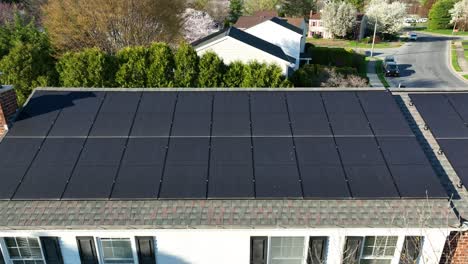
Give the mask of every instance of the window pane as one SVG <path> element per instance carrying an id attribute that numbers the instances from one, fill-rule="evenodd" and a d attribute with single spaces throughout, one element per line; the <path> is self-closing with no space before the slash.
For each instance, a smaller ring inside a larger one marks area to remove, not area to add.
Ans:
<path id="1" fill-rule="evenodd" d="M 360 264 L 391 264 L 391 259 L 362 259 L 360 262 Z"/>
<path id="2" fill-rule="evenodd" d="M 13 260 L 13 264 L 23 264 L 25 263 L 21 260 Z"/>
<path id="3" fill-rule="evenodd" d="M 8 251 L 11 258 L 16 258 L 20 256 L 19 251 L 17 248 L 8 248 Z"/>
<path id="4" fill-rule="evenodd" d="M 271 246 L 270 250 L 271 254 L 271 264 L 301 264 L 303 260 L 304 256 L 303 257 L 304 251 L 304 237 L 271 237 Z"/>
<path id="5" fill-rule="evenodd" d="M 9 247 L 14 247 L 18 246 L 16 244 L 15 238 L 7 237 L 8 238 L 4 238 L 5 242 L 8 248 Z"/>
<path id="6" fill-rule="evenodd" d="M 121 264 L 128 263 L 133 263 L 133 255 L 132 250 L 131 243 L 129 239 L 121 239 L 117 238 L 115 239 L 101 239 L 101 244 L 103 252 L 104 258 L 104 263 L 117 263 Z"/>
<path id="7" fill-rule="evenodd" d="M 420 255 L 423 243 L 423 237 L 415 236 L 409 236 L 405 238 L 400 258 L 400 264 L 410 264 L 417 263 L 418 260 Z"/>

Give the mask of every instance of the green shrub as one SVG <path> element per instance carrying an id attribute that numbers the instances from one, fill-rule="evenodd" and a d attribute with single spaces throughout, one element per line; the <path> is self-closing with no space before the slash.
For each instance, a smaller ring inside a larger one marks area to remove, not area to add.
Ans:
<path id="1" fill-rule="evenodd" d="M 308 47 L 307 51 L 310 55 L 314 64 L 318 64 L 328 66 L 332 66 L 341 68 L 344 67 L 351 67 L 355 69 L 362 76 L 360 77 L 365 77 L 366 73 L 366 69 L 365 56 L 357 53 L 352 50 L 348 50 L 341 48 L 314 47 Z"/>
<path id="2" fill-rule="evenodd" d="M 223 76 L 223 86 L 233 88 L 238 87 L 242 87 L 242 85 L 244 77 L 244 65 L 241 61 L 236 61 L 228 65 L 226 71 Z"/>
<path id="3" fill-rule="evenodd" d="M 117 84 L 121 87 L 135 88 L 142 87 L 147 87 L 147 81 L 148 57 L 148 51 L 145 47 L 139 46 L 133 47 L 127 47 L 117 52 L 117 58 L 119 65 L 118 70 L 116 74 L 116 80 Z"/>
<path id="4" fill-rule="evenodd" d="M 439 0 L 435 2 L 435 3 L 431 8 L 429 13 L 428 30 L 444 29 L 448 28 L 450 23 L 451 17 L 449 10 L 453 8 L 454 4 L 454 0 Z"/>
<path id="5" fill-rule="evenodd" d="M 115 59 L 111 56 L 102 51 L 97 48 L 89 48 L 79 52 L 66 52 L 59 60 L 56 67 L 59 75 L 60 85 L 67 87 L 110 87 L 114 86 L 114 82 L 116 67 Z"/>
<path id="6" fill-rule="evenodd" d="M 212 52 L 207 52 L 201 57 L 199 62 L 198 85 L 200 87 L 221 87 L 223 78 L 224 66 L 222 59 L 220 59 L 216 53 Z"/>
<path id="7" fill-rule="evenodd" d="M 149 49 L 148 54 L 148 58 L 149 68 L 147 72 L 147 85 L 150 87 L 173 87 L 174 83 L 174 71 L 175 65 L 174 56 L 169 46 L 165 43 L 154 43 Z"/>
<path id="8" fill-rule="evenodd" d="M 174 75 L 175 84 L 179 87 L 196 87 L 196 85 L 198 74 L 198 63 L 199 59 L 196 52 L 192 46 L 186 43 L 182 43 L 175 54 L 175 65 L 176 63 Z"/>
<path id="9" fill-rule="evenodd" d="M 264 63 L 260 63 L 256 61 L 253 61 L 248 64 L 244 66 L 244 70 L 243 72 L 244 78 L 241 85 L 243 87 L 249 88 L 252 87 L 275 87 L 288 86 L 288 83 L 284 83 L 285 79 L 283 75 L 280 67 L 276 65 L 268 65 Z"/>

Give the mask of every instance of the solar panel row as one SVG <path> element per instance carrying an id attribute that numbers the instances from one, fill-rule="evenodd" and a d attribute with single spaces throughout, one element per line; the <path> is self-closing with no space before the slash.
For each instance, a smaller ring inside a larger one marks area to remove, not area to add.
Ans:
<path id="1" fill-rule="evenodd" d="M 442 197 L 446 196 L 425 156 L 391 95 L 383 92 L 228 92 L 209 93 L 191 92 L 37 92 L 21 114 L 19 121 L 0 144 L 0 153 L 11 151 L 22 158 L 5 166 L 0 163 L 0 181 L 7 183 L 0 186 L 0 199 L 134 199 L 147 198 L 174 199 L 241 198 L 351 198 Z M 37 133 L 30 129 L 37 116 L 48 120 L 48 126 L 39 125 Z M 24 149 L 11 150 L 23 144 Z"/>
<path id="2" fill-rule="evenodd" d="M 460 178 L 464 186 L 468 189 L 468 98 L 468 94 L 464 93 L 458 93 L 456 94 L 412 94 L 411 98 L 416 107 L 421 114 L 427 125 L 436 138 L 440 146 L 444 152 Z"/>

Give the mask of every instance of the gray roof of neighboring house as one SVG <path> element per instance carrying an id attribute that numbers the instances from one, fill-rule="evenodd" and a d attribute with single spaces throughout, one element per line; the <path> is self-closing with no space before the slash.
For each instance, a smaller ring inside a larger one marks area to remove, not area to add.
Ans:
<path id="1" fill-rule="evenodd" d="M 235 27 L 230 27 L 220 31 L 212 34 L 198 40 L 191 44 L 196 48 L 211 43 L 220 39 L 224 37 L 231 37 L 235 39 L 274 56 L 283 60 L 291 63 L 295 63 L 296 59 L 290 56 L 286 55 L 280 47 L 239 29 Z"/>
<path id="2" fill-rule="evenodd" d="M 26 229 L 37 228 L 52 229 L 69 228 L 73 229 L 108 228 L 303 228 L 326 227 L 363 227 L 432 228 L 455 226 L 459 224 L 457 213 L 466 217 L 468 213 L 468 193 L 464 188 L 458 191 L 459 196 L 450 201 L 446 199 L 395 199 L 307 200 L 296 199 L 248 200 L 134 200 L 128 201 L 110 200 L 91 201 L 87 200 L 75 201 L 66 200 L 58 201 L 0 201 L 0 229 Z M 394 94 L 404 114 L 409 121 L 412 129 L 423 146 L 434 167 L 438 172 L 439 179 L 449 194 L 458 176 L 450 168 L 443 156 L 435 154 L 438 147 L 430 137 L 430 131 L 423 129 L 423 121 L 414 107 L 409 102 L 407 93 L 395 90 Z M 180 89 L 176 88 L 166 89 L 100 89 L 60 88 L 61 91 L 188 91 L 214 91 L 227 90 L 232 91 L 236 89 Z M 295 89 L 314 91 L 345 91 L 339 88 L 331 89 Z M 242 91 L 251 90 L 277 91 L 280 89 L 238 89 Z M 456 214 L 449 205 L 449 201 L 455 208 Z M 347 88 L 346 91 L 370 89 L 355 89 Z M 53 88 L 40 90 L 58 90 Z"/>

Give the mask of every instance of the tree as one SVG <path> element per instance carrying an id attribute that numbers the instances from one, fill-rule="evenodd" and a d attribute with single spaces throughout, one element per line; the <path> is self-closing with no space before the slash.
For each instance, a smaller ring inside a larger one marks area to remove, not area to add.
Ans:
<path id="1" fill-rule="evenodd" d="M 215 32 L 219 31 L 219 25 L 207 12 L 196 10 L 191 8 L 187 8 L 183 16 L 184 18 L 182 33 L 185 41 L 190 42 L 197 40 Z"/>
<path id="2" fill-rule="evenodd" d="M 225 73 L 223 76 L 223 81 L 224 87 L 234 88 L 238 87 L 242 87 L 242 85 L 244 78 L 244 65 L 243 63 L 239 61 L 235 61 L 228 65 Z"/>
<path id="3" fill-rule="evenodd" d="M 244 66 L 244 70 L 243 74 L 244 78 L 241 85 L 243 87 L 249 88 L 254 87 L 274 87 L 289 86 L 288 82 L 284 82 L 285 79 L 282 73 L 281 68 L 275 64 L 268 65 L 264 63 L 262 63 L 255 61 L 253 61 L 248 64 Z"/>
<path id="4" fill-rule="evenodd" d="M 243 2 L 243 0 L 230 0 L 229 7 L 229 14 L 227 19 L 228 21 L 231 25 L 237 22 L 238 19 L 241 15 L 242 17 L 244 7 Z"/>
<path id="5" fill-rule="evenodd" d="M 149 68 L 147 74 L 147 83 L 149 87 L 172 87 L 174 84 L 174 69 L 175 67 L 174 56 L 169 46 L 165 43 L 154 43 L 149 49 L 148 54 L 148 58 Z"/>
<path id="6" fill-rule="evenodd" d="M 364 9 L 365 1 L 366 0 L 344 0 L 347 2 L 353 5 L 358 11 L 362 11 Z"/>
<path id="7" fill-rule="evenodd" d="M 222 80 L 224 68 L 224 64 L 222 60 L 213 52 L 207 52 L 200 58 L 199 67 L 198 82 L 198 86 L 203 88 L 204 87 L 222 87 Z"/>
<path id="8" fill-rule="evenodd" d="M 454 0 L 438 0 L 432 7 L 429 12 L 429 16 L 428 29 L 432 30 L 437 29 L 444 29 L 449 28 L 451 17 L 449 10 L 451 10 L 454 6 Z"/>
<path id="9" fill-rule="evenodd" d="M 174 42 L 178 38 L 182 21 L 182 14 L 185 9 L 185 0 L 117 0 L 113 1 L 103 0 L 84 1 L 66 0 L 49 0 L 43 7 L 44 14 L 43 22 L 49 33 L 55 47 L 60 51 L 77 50 L 87 47 L 98 47 L 107 52 L 114 52 L 127 46 L 148 45 L 156 41 Z"/>
<path id="10" fill-rule="evenodd" d="M 116 81 L 119 86 L 124 87 L 136 88 L 143 87 L 147 87 L 147 77 L 148 61 L 147 57 L 148 55 L 148 51 L 145 47 L 139 46 L 134 47 L 128 47 L 121 50 L 116 54 L 119 65 L 119 68 L 116 74 Z"/>
<path id="11" fill-rule="evenodd" d="M 370 28 L 373 28 L 377 20 L 377 31 L 384 34 L 388 34 L 392 35 L 396 34 L 401 31 L 404 25 L 404 19 L 406 16 L 406 4 L 396 1 L 390 3 L 388 0 L 372 0 L 368 6 L 366 12 L 367 17 Z"/>
<path id="12" fill-rule="evenodd" d="M 1 82 L 8 84 L 12 84 L 15 88 L 17 94 L 19 106 L 25 102 L 32 90 L 38 86 L 47 86 L 55 84 L 54 62 L 49 50 L 38 44 L 17 42 L 9 52 L 9 53 L 0 60 Z"/>
<path id="13" fill-rule="evenodd" d="M 198 62 L 199 58 L 196 52 L 191 45 L 186 43 L 182 43 L 177 50 L 175 54 L 175 65 L 176 63 L 174 74 L 175 85 L 179 87 L 196 87 L 197 76 L 198 72 Z"/>
<path id="14" fill-rule="evenodd" d="M 14 85 L 16 90 L 19 104 L 23 104 L 34 87 L 41 86 L 55 85 L 56 81 L 56 73 L 54 67 L 55 60 L 52 55 L 53 51 L 46 33 L 42 32 L 35 27 L 34 21 L 26 22 L 19 14 L 15 14 L 13 22 L 9 22 L 0 27 L 0 72 L 3 72 L 0 76 L 0 82 Z"/>
<path id="15" fill-rule="evenodd" d="M 59 59 L 56 67 L 59 75 L 60 85 L 67 87 L 110 87 L 114 85 L 115 69 L 116 68 L 114 59 L 109 55 L 96 48 L 91 48 L 89 49 L 85 49 L 80 52 L 67 52 Z"/>
<path id="16" fill-rule="evenodd" d="M 343 37 L 347 35 L 352 29 L 355 24 L 356 20 L 356 16 L 357 12 L 354 6 L 346 2 L 330 1 L 323 7 L 322 13 L 322 19 L 324 27 L 334 36 Z"/>
<path id="17" fill-rule="evenodd" d="M 256 12 L 256 11 L 273 10 L 277 10 L 280 5 L 283 2 L 280 0 L 244 0 L 244 13 L 250 15 Z"/>
<path id="18" fill-rule="evenodd" d="M 314 0 L 286 0 L 282 6 L 280 11 L 285 14 L 284 15 L 288 16 L 297 17 L 308 17 L 310 13 L 311 10 L 315 10 L 316 8 L 315 3 L 317 2 Z"/>
<path id="19" fill-rule="evenodd" d="M 450 16 L 451 14 L 451 19 L 450 23 L 453 24 L 460 25 L 463 29 L 464 32 L 466 30 L 466 26 L 468 23 L 468 0 L 462 0 L 459 2 L 455 3 L 453 8 L 449 10 Z"/>

